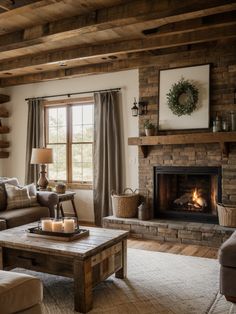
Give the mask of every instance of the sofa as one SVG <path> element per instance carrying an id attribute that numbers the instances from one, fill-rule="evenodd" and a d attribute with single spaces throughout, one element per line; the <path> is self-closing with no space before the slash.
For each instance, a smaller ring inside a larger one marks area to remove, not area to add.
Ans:
<path id="1" fill-rule="evenodd" d="M 31 207 L 15 209 L 6 210 L 7 206 L 7 196 L 5 188 L 6 183 L 14 186 L 18 186 L 20 184 L 16 178 L 10 178 L 8 179 L 0 180 L 0 230 L 2 230 L 19 226 L 25 224 L 40 220 L 43 217 L 49 217 L 47 216 L 54 217 L 55 215 L 55 207 L 58 202 L 58 196 L 56 193 L 45 191 L 41 191 L 37 192 L 37 201 L 38 205 Z"/>
<path id="2" fill-rule="evenodd" d="M 228 240 L 225 241 L 222 245 L 219 251 L 220 272 L 220 290 L 221 294 L 223 294 L 227 300 L 236 303 L 236 231 L 235 231 Z"/>
<path id="3" fill-rule="evenodd" d="M 24 314 L 42 314 L 41 304 L 43 297 L 43 287 L 41 282 L 39 279 L 29 275 L 16 273 L 11 271 L 4 271 L 0 270 L 0 313 L 3 314 L 19 313 Z"/>

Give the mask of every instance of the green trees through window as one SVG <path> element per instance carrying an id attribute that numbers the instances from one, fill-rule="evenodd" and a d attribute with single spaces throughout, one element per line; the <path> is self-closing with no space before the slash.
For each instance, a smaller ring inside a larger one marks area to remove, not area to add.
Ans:
<path id="1" fill-rule="evenodd" d="M 48 176 L 50 180 L 62 180 L 71 183 L 75 182 L 82 183 L 91 183 L 93 178 L 93 162 L 92 158 L 93 154 L 93 143 L 94 121 L 94 105 L 91 101 L 90 103 L 68 104 L 60 106 L 55 106 L 45 107 L 46 146 L 53 149 L 54 159 L 54 163 L 49 165 L 48 170 Z"/>

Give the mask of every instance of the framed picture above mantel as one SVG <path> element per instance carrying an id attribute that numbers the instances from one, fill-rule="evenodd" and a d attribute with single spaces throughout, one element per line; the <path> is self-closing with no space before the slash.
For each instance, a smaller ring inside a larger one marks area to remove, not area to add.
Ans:
<path id="1" fill-rule="evenodd" d="M 209 129 L 209 109 L 210 87 L 210 64 L 201 65 L 161 70 L 160 69 L 159 80 L 159 116 L 158 127 L 160 131 L 174 130 Z"/>

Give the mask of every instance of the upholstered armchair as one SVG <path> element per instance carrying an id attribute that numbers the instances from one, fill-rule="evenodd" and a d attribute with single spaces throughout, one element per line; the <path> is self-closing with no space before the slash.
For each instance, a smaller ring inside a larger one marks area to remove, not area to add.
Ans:
<path id="1" fill-rule="evenodd" d="M 227 300 L 236 303 L 236 231 L 235 231 L 228 240 L 224 242 L 219 251 L 219 261 L 221 265 L 220 272 L 220 290 L 221 294 L 223 294 Z"/>
<path id="2" fill-rule="evenodd" d="M 37 278 L 27 275 L 9 271 L 0 271 L 0 313 L 3 314 L 19 313 L 26 314 L 42 314 L 41 304 L 43 297 L 43 287 L 41 281 Z"/>

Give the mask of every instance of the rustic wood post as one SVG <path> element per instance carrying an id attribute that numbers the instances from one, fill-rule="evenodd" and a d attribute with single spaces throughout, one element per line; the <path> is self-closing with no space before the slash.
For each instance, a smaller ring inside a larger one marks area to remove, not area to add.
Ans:
<path id="1" fill-rule="evenodd" d="M 75 298 L 75 310 L 84 313 L 86 313 L 92 309 L 92 273 L 91 258 L 90 258 L 86 260 L 80 260 L 76 259 L 74 262 L 74 282 L 75 290 L 74 288 Z"/>
<path id="2" fill-rule="evenodd" d="M 118 270 L 115 274 L 115 277 L 118 278 L 123 279 L 127 277 L 127 239 L 126 239 L 122 241 L 122 268 Z"/>

